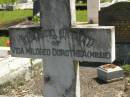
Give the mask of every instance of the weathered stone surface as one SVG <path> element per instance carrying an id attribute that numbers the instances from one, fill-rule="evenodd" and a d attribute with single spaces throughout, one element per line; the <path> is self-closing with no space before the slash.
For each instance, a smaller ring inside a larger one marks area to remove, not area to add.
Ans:
<path id="1" fill-rule="evenodd" d="M 9 56 L 10 50 L 10 48 L 8 47 L 0 47 L 0 59 L 2 59 L 8 56 Z"/>
<path id="2" fill-rule="evenodd" d="M 44 0 L 40 0 L 41 8 L 41 13 L 42 11 L 41 16 L 41 27 L 45 30 L 55 29 L 53 30 L 56 32 L 57 32 L 61 29 L 63 29 L 69 27 L 70 27 L 71 23 L 71 17 L 70 4 L 69 0 L 46 0 L 48 1 Z"/>
<path id="3" fill-rule="evenodd" d="M 123 70 L 123 69 L 118 66 L 117 66 L 114 68 L 112 68 L 104 69 L 103 66 L 101 66 L 97 68 L 98 78 L 106 82 L 110 82 L 111 81 L 120 79 L 124 77 Z"/>
<path id="4" fill-rule="evenodd" d="M 116 46 L 116 59 L 118 64 L 121 64 L 130 63 L 130 44 L 128 43 L 117 43 Z"/>
<path id="5" fill-rule="evenodd" d="M 28 57 L 32 57 L 36 58 L 38 57 L 42 58 L 43 56 L 49 58 L 54 57 L 61 58 L 70 58 L 73 60 L 87 61 L 96 62 L 112 62 L 115 58 L 115 47 L 114 28 L 112 27 L 97 27 L 77 26 L 77 27 L 69 29 L 70 28 L 65 28 L 59 29 L 56 33 L 55 29 L 41 30 L 40 31 L 40 27 L 28 27 L 21 29 L 23 28 L 12 28 L 10 32 L 11 40 L 12 41 L 11 46 L 12 55 L 15 56 L 20 57 L 24 57 L 24 56 Z"/>

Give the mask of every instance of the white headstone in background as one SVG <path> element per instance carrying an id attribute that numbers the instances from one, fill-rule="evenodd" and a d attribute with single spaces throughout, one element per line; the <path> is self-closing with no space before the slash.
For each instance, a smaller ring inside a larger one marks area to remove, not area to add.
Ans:
<path id="1" fill-rule="evenodd" d="M 129 2 L 129 0 L 112 0 L 111 4 L 112 3 L 113 4 L 119 2 Z"/>
<path id="2" fill-rule="evenodd" d="M 76 24 L 76 3 L 75 5 L 76 1 L 77 0 L 70 0 L 70 4 L 71 14 L 71 24 L 72 26 Z"/>
<path id="3" fill-rule="evenodd" d="M 87 0 L 87 7 L 88 19 L 88 23 L 93 24 L 98 24 L 98 20 L 99 22 L 98 17 L 98 12 L 100 9 L 100 0 Z"/>
<path id="4" fill-rule="evenodd" d="M 14 5 L 14 9 L 33 9 L 33 0 L 17 0 L 15 4 Z"/>

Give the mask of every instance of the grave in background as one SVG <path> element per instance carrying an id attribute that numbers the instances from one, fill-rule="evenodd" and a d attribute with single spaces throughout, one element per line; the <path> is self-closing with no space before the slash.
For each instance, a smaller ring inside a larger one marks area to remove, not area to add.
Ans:
<path id="1" fill-rule="evenodd" d="M 115 30 L 116 46 L 116 52 L 117 60 L 122 63 L 124 64 L 125 63 L 130 63 L 130 55 L 128 54 L 130 51 L 130 2 L 120 2 L 116 3 L 108 7 L 102 8 L 99 13 L 99 25 L 110 26 L 115 26 Z"/>
<path id="2" fill-rule="evenodd" d="M 104 8 L 103 7 L 99 13 L 99 25 L 110 26 L 115 26 L 115 32 L 116 30 L 115 36 L 116 34 L 116 42 L 129 42 L 130 44 L 130 25 L 129 27 L 130 23 L 130 2 L 118 2 L 120 3 L 116 3 L 108 7 Z"/>
<path id="3" fill-rule="evenodd" d="M 17 0 L 15 4 L 13 6 L 15 7 L 12 9 L 16 9 L 14 10 L 19 9 L 33 9 L 33 0 Z"/>
<path id="4" fill-rule="evenodd" d="M 100 0 L 87 0 L 87 7 L 88 19 L 88 23 L 93 24 L 99 24 L 99 19 L 98 18 L 100 7 Z"/>
<path id="5" fill-rule="evenodd" d="M 97 70 L 98 77 L 99 79 L 104 81 L 107 82 L 111 82 L 116 80 L 123 79 L 124 75 L 123 69 L 120 67 L 113 64 L 105 64 L 103 65 L 98 67 Z"/>
<path id="6" fill-rule="evenodd" d="M 18 76 L 23 76 L 21 75 L 27 72 L 29 72 L 29 69 L 27 68 L 31 67 L 31 62 L 35 65 L 37 65 L 42 64 L 42 60 L 38 59 L 36 59 L 32 61 L 31 60 L 30 58 L 24 58 L 12 57 L 10 54 L 10 47 L 0 47 L 0 85 L 8 82 L 9 81 L 13 80 L 14 79 Z"/>

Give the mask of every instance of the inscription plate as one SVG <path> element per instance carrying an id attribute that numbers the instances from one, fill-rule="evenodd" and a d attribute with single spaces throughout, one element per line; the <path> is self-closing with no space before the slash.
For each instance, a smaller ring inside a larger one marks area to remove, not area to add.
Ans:
<path id="1" fill-rule="evenodd" d="M 115 52 L 115 47 L 114 32 L 114 28 L 112 27 L 94 27 L 72 28 L 65 28 L 59 29 L 56 33 L 56 30 L 52 29 L 44 29 L 44 30 L 39 27 L 35 26 L 36 27 L 24 27 L 20 26 L 22 27 L 14 27 L 10 29 L 11 47 L 11 52 L 13 56 L 18 57 L 25 57 L 43 58 L 43 56 L 48 57 L 60 57 L 58 58 L 65 57 L 69 57 L 73 59 L 74 60 L 86 61 L 103 62 L 112 62 L 115 58 L 114 54 Z M 113 57 L 112 55 L 113 53 Z"/>

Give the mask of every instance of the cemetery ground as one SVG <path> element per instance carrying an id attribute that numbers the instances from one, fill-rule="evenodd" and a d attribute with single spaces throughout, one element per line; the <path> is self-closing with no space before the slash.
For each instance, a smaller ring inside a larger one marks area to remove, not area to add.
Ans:
<path id="1" fill-rule="evenodd" d="M 80 68 L 80 72 L 81 90 L 81 97 L 130 97 L 130 85 L 127 81 L 127 77 L 121 80 L 108 83 L 103 82 L 99 80 L 98 81 L 97 75 L 96 66 L 94 66 L 84 63 L 82 65 L 82 62 Z M 43 77 L 42 78 L 43 74 L 42 75 L 43 68 L 41 63 L 40 65 L 36 65 L 31 67 L 29 70 L 31 76 L 29 79 L 28 72 L 28 71 L 14 79 L 2 85 L 0 85 L 0 95 L 5 95 L 14 97 L 31 97 L 26 95 L 40 95 L 38 96 L 42 97 Z M 30 96 L 33 97 L 35 96 Z"/>

